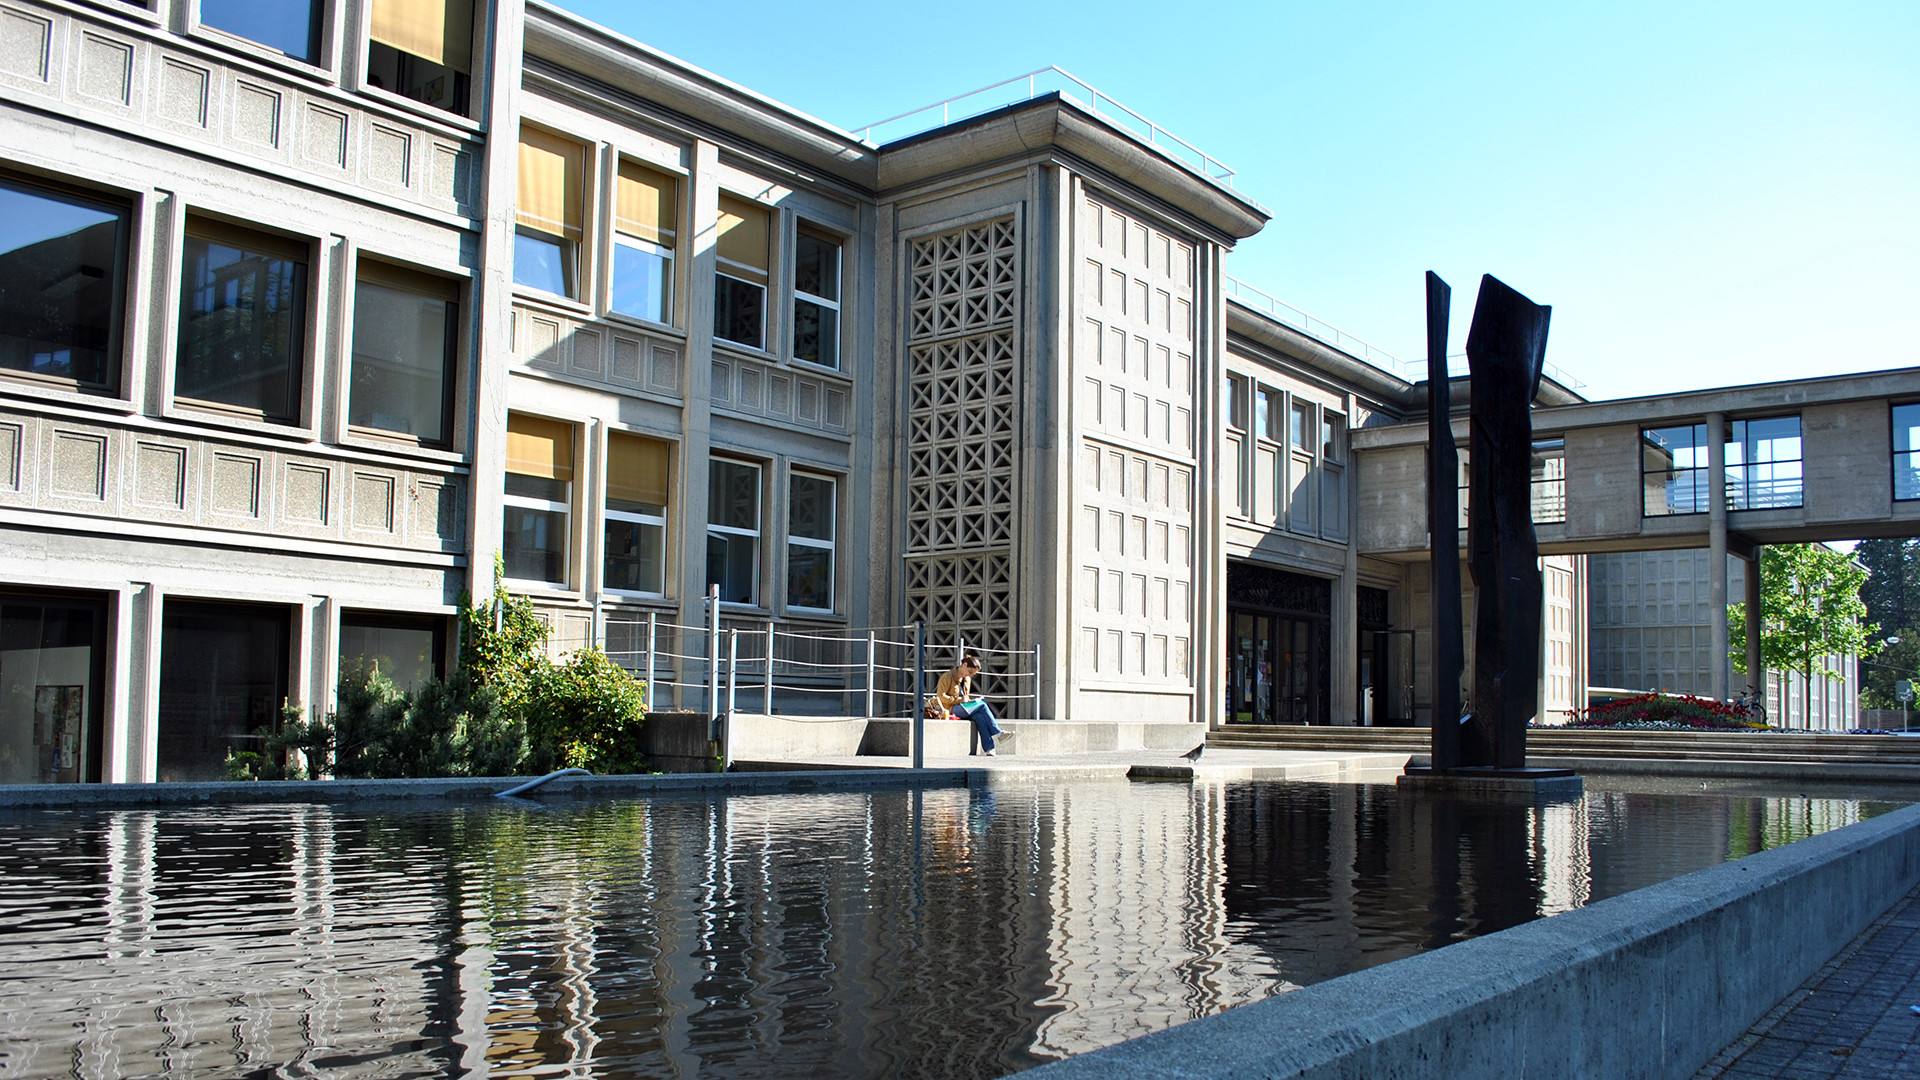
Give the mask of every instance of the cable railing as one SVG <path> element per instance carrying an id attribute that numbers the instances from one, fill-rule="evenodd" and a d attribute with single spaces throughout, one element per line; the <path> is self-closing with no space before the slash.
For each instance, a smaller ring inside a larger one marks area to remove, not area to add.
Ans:
<path id="1" fill-rule="evenodd" d="M 1235 172 L 1199 148 L 1164 129 L 1145 116 L 1057 66 L 1048 66 L 851 130 L 864 142 L 877 146 L 1050 93 L 1057 93 L 1122 128 L 1184 167 L 1227 188 L 1233 188 Z"/>
<path id="2" fill-rule="evenodd" d="M 725 744 L 727 718 L 736 713 L 758 713 L 800 723 L 837 721 L 849 717 L 920 720 L 938 674 L 972 652 L 990 660 L 971 685 L 1003 719 L 1038 719 L 1041 712 L 1040 648 L 1006 649 L 972 644 L 959 635 L 931 638 L 921 623 L 855 628 L 793 628 L 772 620 L 734 618 L 721 608 L 717 594 L 707 596 L 702 625 L 680 624 L 653 612 L 640 619 L 608 619 L 606 655 L 646 685 L 649 710 L 706 712 L 712 740 Z"/>

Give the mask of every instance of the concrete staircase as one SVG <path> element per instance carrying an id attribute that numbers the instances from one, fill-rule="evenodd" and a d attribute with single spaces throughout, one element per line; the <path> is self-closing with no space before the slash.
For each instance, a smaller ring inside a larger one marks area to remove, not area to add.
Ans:
<path id="1" fill-rule="evenodd" d="M 1865 765 L 1888 779 L 1920 779 L 1920 738 L 1779 732 L 1684 732 L 1530 729 L 1527 741 L 1529 763 L 1545 765 L 1577 760 L 1587 767 L 1604 771 L 1607 762 L 1654 761 L 1796 766 Z M 1431 731 L 1420 728 L 1311 727 L 1234 725 L 1208 733 L 1208 747 L 1291 750 L 1395 751 L 1414 755 L 1417 764 L 1424 764 L 1431 745 Z"/>

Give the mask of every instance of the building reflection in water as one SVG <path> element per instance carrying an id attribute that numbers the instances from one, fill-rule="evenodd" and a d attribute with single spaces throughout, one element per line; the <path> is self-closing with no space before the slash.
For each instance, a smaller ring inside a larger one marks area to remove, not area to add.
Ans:
<path id="1" fill-rule="evenodd" d="M 1546 805 L 1458 802 L 1365 785 L 1064 783 L 1045 785 L 423 810 L 282 806 L 155 811 L 14 813 L 0 818 L 0 1073 L 11 1076 L 264 1075 L 277 1071 L 342 1076 L 994 1076 L 1116 1042 L 1300 986 L 1561 911 L 1853 821 L 1884 807 L 1845 800 L 1592 792 L 1584 800 Z"/>

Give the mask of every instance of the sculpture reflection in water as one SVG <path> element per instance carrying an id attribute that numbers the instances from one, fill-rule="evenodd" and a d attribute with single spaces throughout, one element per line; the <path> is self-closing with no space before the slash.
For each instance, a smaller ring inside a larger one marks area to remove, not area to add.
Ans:
<path id="1" fill-rule="evenodd" d="M 295 806 L 121 812 L 7 813 L 0 827 L 0 1065 L 10 1075 L 586 1075 L 649 1076 L 997 1076 L 1618 893 L 1859 818 L 1876 807 L 1851 801 L 1593 793 L 1571 802 L 1463 805 L 1386 786 L 1063 783 L 1047 785 L 518 806 L 380 810 Z"/>

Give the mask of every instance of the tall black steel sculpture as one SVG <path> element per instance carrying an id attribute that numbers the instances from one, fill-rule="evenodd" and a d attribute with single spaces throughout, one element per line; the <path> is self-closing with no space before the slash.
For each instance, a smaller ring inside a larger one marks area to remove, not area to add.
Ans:
<path id="1" fill-rule="evenodd" d="M 1470 418 L 1469 561 L 1476 588 L 1474 674 L 1470 721 L 1461 732 L 1463 763 L 1515 770 L 1525 766 L 1526 725 L 1537 714 L 1542 586 L 1536 534 L 1531 516 L 1532 403 L 1538 392 L 1551 309 L 1533 302 L 1488 274 L 1483 277 L 1466 346 L 1470 369 Z"/>
<path id="2" fill-rule="evenodd" d="M 1433 772 L 1463 769 L 1517 770 L 1524 767 L 1526 724 L 1536 715 L 1542 587 L 1536 536 L 1531 519 L 1531 406 L 1539 387 L 1550 312 L 1489 275 L 1483 278 L 1467 343 L 1470 372 L 1469 562 L 1475 587 L 1475 640 L 1472 700 L 1466 715 L 1459 714 L 1459 677 L 1463 669 L 1456 482 L 1458 464 L 1453 442 L 1445 360 L 1447 285 L 1429 272 L 1427 280 L 1429 353 L 1429 493 L 1434 616 Z"/>
<path id="3" fill-rule="evenodd" d="M 1458 518 L 1458 457 L 1452 433 L 1449 372 L 1446 359 L 1451 291 L 1449 285 L 1431 271 L 1426 273 L 1426 296 L 1429 416 L 1429 466 L 1428 499 L 1433 633 L 1431 641 L 1432 685 L 1432 768 L 1439 772 L 1460 766 L 1461 677 L 1464 666 Z"/>

